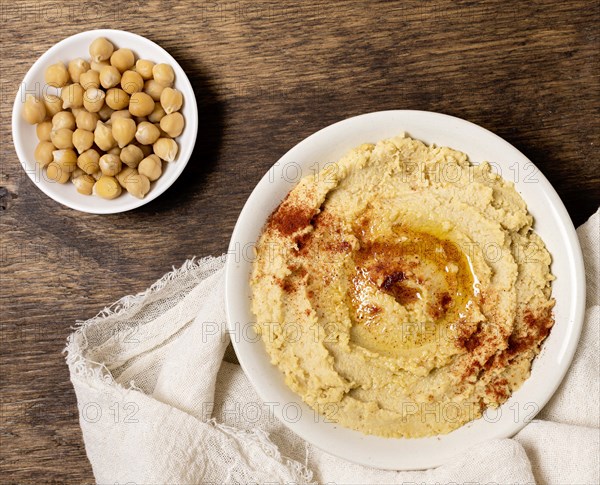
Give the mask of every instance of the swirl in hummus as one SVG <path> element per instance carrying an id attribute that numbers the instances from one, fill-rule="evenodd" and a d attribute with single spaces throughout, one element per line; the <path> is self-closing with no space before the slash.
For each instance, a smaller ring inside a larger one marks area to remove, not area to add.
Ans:
<path id="1" fill-rule="evenodd" d="M 539 236 L 532 229 L 533 220 L 514 185 L 493 172 L 489 164 L 472 165 L 465 154 L 446 147 L 429 146 L 403 135 L 373 144 L 363 144 L 314 175 L 304 177 L 270 217 L 259 240 L 251 280 L 253 314 L 272 362 L 283 372 L 286 384 L 314 409 L 342 425 L 370 434 L 392 437 L 420 437 L 450 432 L 504 402 L 529 376 L 532 362 L 553 325 L 551 289 L 550 256 Z"/>

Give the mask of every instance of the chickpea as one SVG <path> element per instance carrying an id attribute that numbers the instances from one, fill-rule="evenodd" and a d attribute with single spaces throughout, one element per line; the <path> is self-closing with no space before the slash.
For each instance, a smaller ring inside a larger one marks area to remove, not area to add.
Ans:
<path id="1" fill-rule="evenodd" d="M 116 146 L 116 142 L 112 134 L 111 127 L 106 125 L 103 121 L 98 121 L 94 133 L 94 140 L 97 146 L 102 150 L 107 151 Z"/>
<path id="2" fill-rule="evenodd" d="M 83 104 L 86 110 L 91 113 L 96 113 L 101 110 L 105 103 L 105 94 L 103 90 L 93 87 L 86 90 L 83 97 Z"/>
<path id="3" fill-rule="evenodd" d="M 121 149 L 120 147 L 116 146 L 107 151 L 107 154 L 116 155 L 120 157 Z"/>
<path id="4" fill-rule="evenodd" d="M 114 47 L 112 43 L 105 38 L 99 37 L 92 42 L 89 47 L 89 53 L 93 61 L 98 62 L 108 60 L 114 52 Z"/>
<path id="5" fill-rule="evenodd" d="M 76 120 L 77 115 L 81 112 L 86 111 L 84 107 L 80 107 L 82 108 L 70 108 L 71 113 L 72 113 Z"/>
<path id="6" fill-rule="evenodd" d="M 90 148 L 79 155 L 77 162 L 77 166 L 87 174 L 93 174 L 99 171 L 99 165 L 100 155 L 94 148 Z"/>
<path id="7" fill-rule="evenodd" d="M 160 102 L 164 110 L 168 114 L 170 114 L 177 111 L 181 108 L 183 101 L 182 93 L 178 90 L 167 87 L 162 91 L 160 98 Z"/>
<path id="8" fill-rule="evenodd" d="M 76 126 L 75 119 L 74 115 L 68 111 L 61 111 L 57 113 L 52 117 L 52 130 L 56 131 L 62 128 L 66 128 L 70 130 L 74 130 Z"/>
<path id="9" fill-rule="evenodd" d="M 62 62 L 58 62 L 51 65 L 46 69 L 45 74 L 45 80 L 47 84 L 56 87 L 63 87 L 67 85 L 70 79 L 70 77 L 66 67 Z"/>
<path id="10" fill-rule="evenodd" d="M 144 82 L 140 74 L 134 71 L 128 70 L 123 73 L 121 80 L 121 86 L 123 90 L 129 94 L 132 94 L 136 92 L 142 91 L 144 86 Z"/>
<path id="11" fill-rule="evenodd" d="M 88 131 L 92 132 L 95 130 L 96 124 L 99 119 L 98 114 L 94 112 L 82 111 L 76 115 L 76 124 L 77 128 Z"/>
<path id="12" fill-rule="evenodd" d="M 43 97 L 43 101 L 46 108 L 46 112 L 47 116 L 52 117 L 58 112 L 62 111 L 63 100 L 58 96 L 50 94 L 45 94 Z"/>
<path id="13" fill-rule="evenodd" d="M 79 78 L 81 86 L 85 89 L 96 88 L 96 89 L 100 87 L 100 75 L 98 71 L 91 69 L 86 72 L 81 74 Z"/>
<path id="14" fill-rule="evenodd" d="M 39 141 L 50 141 L 50 134 L 52 130 L 52 121 L 44 121 L 37 124 L 36 129 L 36 134 Z"/>
<path id="15" fill-rule="evenodd" d="M 103 67 L 100 71 L 99 76 L 100 83 L 103 88 L 108 89 L 117 86 L 121 81 L 121 74 L 117 68 L 111 65 Z"/>
<path id="16" fill-rule="evenodd" d="M 146 176 L 150 181 L 155 181 L 161 176 L 162 172 L 162 161 L 157 155 L 153 154 L 142 160 L 139 164 L 137 168 L 139 173 Z"/>
<path id="17" fill-rule="evenodd" d="M 71 180 L 73 180 L 75 178 L 85 174 L 85 172 L 81 169 L 78 167 L 77 166 L 73 172 L 71 172 Z"/>
<path id="18" fill-rule="evenodd" d="M 102 69 L 103 68 L 107 66 L 111 66 L 109 61 L 93 61 L 93 59 L 90 63 L 90 68 L 95 71 L 99 73 Z"/>
<path id="19" fill-rule="evenodd" d="M 92 195 L 93 187 L 96 181 L 92 176 L 87 174 L 83 174 L 76 177 L 72 177 L 72 181 L 76 188 L 78 192 L 84 195 Z"/>
<path id="20" fill-rule="evenodd" d="M 122 73 L 130 69 L 134 66 L 135 62 L 135 57 L 133 53 L 130 49 L 122 48 L 113 52 L 110 58 L 110 64 L 118 69 Z"/>
<path id="21" fill-rule="evenodd" d="M 136 168 L 141 161 L 144 157 L 142 150 L 136 145 L 131 144 L 126 146 L 121 150 L 120 157 L 121 161 L 126 165 L 131 168 Z"/>
<path id="22" fill-rule="evenodd" d="M 146 81 L 145 80 L 143 92 L 147 94 L 155 101 L 159 101 L 162 92 L 165 88 L 165 86 L 161 84 L 154 80 L 151 79 Z"/>
<path id="23" fill-rule="evenodd" d="M 34 159 L 41 167 L 45 167 L 53 161 L 53 152 L 55 149 L 54 145 L 49 141 L 41 141 L 36 147 L 34 154 Z"/>
<path id="24" fill-rule="evenodd" d="M 70 173 L 62 168 L 59 164 L 55 162 L 51 162 L 47 167 L 46 174 L 49 180 L 57 182 L 62 184 L 67 183 L 70 177 Z"/>
<path id="25" fill-rule="evenodd" d="M 111 109 L 116 110 L 122 110 L 128 107 L 130 103 L 130 96 L 126 92 L 119 88 L 112 88 L 107 91 L 106 96 L 105 102 Z"/>
<path id="26" fill-rule="evenodd" d="M 135 133 L 135 137 L 138 142 L 144 145 L 150 145 L 154 143 L 159 139 L 160 135 L 160 131 L 156 126 L 149 122 L 143 122 L 138 125 L 137 130 Z"/>
<path id="27" fill-rule="evenodd" d="M 175 78 L 175 75 L 173 69 L 170 65 L 164 63 L 160 63 L 155 65 L 152 70 L 154 80 L 163 85 L 168 87 L 172 86 Z"/>
<path id="28" fill-rule="evenodd" d="M 161 121 L 161 120 L 166 114 L 160 103 L 155 103 L 155 106 L 153 112 L 149 115 L 148 116 L 148 120 L 153 123 L 157 123 Z"/>
<path id="29" fill-rule="evenodd" d="M 28 94 L 23 108 L 22 115 L 26 122 L 33 125 L 34 124 L 42 122 L 46 117 L 46 106 L 41 100 L 34 96 L 30 94 Z"/>
<path id="30" fill-rule="evenodd" d="M 163 160 L 169 162 L 173 162 L 177 155 L 178 151 L 178 147 L 177 143 L 173 140 L 169 138 L 159 138 L 153 145 L 153 149 L 155 154 L 159 156 Z"/>
<path id="31" fill-rule="evenodd" d="M 99 119 L 105 122 L 110 119 L 111 116 L 114 111 L 112 108 L 105 103 L 103 107 L 98 111 Z"/>
<path id="32" fill-rule="evenodd" d="M 80 84 L 75 83 L 69 85 L 65 87 L 61 90 L 61 98 L 63 101 L 63 109 L 74 108 L 81 108 L 83 105 L 84 98 L 83 100 L 84 91 Z"/>
<path id="33" fill-rule="evenodd" d="M 51 131 L 51 139 L 52 143 L 56 148 L 61 149 L 68 149 L 73 148 L 73 130 L 66 128 L 59 128 L 61 129 Z"/>
<path id="34" fill-rule="evenodd" d="M 149 60 L 139 59 L 135 65 L 135 70 L 141 75 L 142 79 L 147 80 L 152 79 L 153 75 L 152 71 L 155 63 Z"/>
<path id="35" fill-rule="evenodd" d="M 81 58 L 77 58 L 70 61 L 67 68 L 69 74 L 72 81 L 76 83 L 80 83 L 80 75 L 90 70 L 90 64 L 85 60 Z"/>
<path id="36" fill-rule="evenodd" d="M 100 157 L 99 163 L 100 169 L 104 175 L 114 176 L 120 172 L 122 167 L 121 161 L 118 155 L 109 154 L 108 153 Z"/>
<path id="37" fill-rule="evenodd" d="M 121 194 L 122 190 L 121 186 L 115 178 L 111 176 L 102 175 L 96 182 L 93 187 L 93 192 L 94 194 L 106 199 L 113 199 L 117 197 Z"/>
<path id="38" fill-rule="evenodd" d="M 125 167 L 124 169 L 115 176 L 120 185 L 124 188 L 126 188 L 126 185 L 130 178 L 138 173 L 136 169 L 129 167 Z"/>
<path id="39" fill-rule="evenodd" d="M 96 181 L 100 179 L 102 176 L 103 175 L 101 171 L 99 169 L 98 171 L 91 174 L 91 175 Z"/>
<path id="40" fill-rule="evenodd" d="M 53 151 L 53 163 L 57 164 L 64 170 L 70 173 L 74 171 L 77 167 L 77 156 L 73 149 L 60 149 Z"/>
<path id="41" fill-rule="evenodd" d="M 73 133 L 73 144 L 79 154 L 91 148 L 94 142 L 94 133 L 91 131 L 89 131 L 78 128 Z"/>
<path id="42" fill-rule="evenodd" d="M 153 99 L 147 94 L 142 92 L 137 92 L 132 94 L 129 102 L 129 109 L 130 113 L 134 116 L 138 116 L 143 117 L 149 115 L 154 109 L 155 104 Z"/>
<path id="43" fill-rule="evenodd" d="M 160 128 L 165 132 L 171 137 L 174 138 L 178 136 L 182 133 L 184 126 L 184 117 L 179 112 L 175 112 L 163 117 L 160 121 Z"/>
<path id="44" fill-rule="evenodd" d="M 132 195 L 137 198 L 144 198 L 150 189 L 150 181 L 145 175 L 138 173 L 132 173 L 124 178 L 125 189 Z"/>
<path id="45" fill-rule="evenodd" d="M 131 115 L 128 110 L 129 109 L 125 109 L 121 110 L 118 110 L 113 112 L 111 115 L 110 119 L 111 123 L 114 123 L 115 119 L 120 118 L 126 118 L 131 119 Z"/>
<path id="46" fill-rule="evenodd" d="M 129 144 L 132 141 L 136 134 L 136 125 L 135 121 L 129 118 L 121 117 L 117 117 L 112 124 L 112 133 L 114 138 L 118 143 L 119 147 L 122 148 Z"/>

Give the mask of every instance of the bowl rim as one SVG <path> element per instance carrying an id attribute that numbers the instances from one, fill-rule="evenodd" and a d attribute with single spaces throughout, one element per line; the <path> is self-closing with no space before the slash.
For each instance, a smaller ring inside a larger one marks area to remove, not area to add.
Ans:
<path id="1" fill-rule="evenodd" d="M 319 130 L 301 141 L 288 151 L 265 173 L 248 198 L 238 218 L 231 236 L 225 268 L 225 299 L 228 331 L 239 362 L 250 383 L 263 402 L 273 402 L 285 396 L 307 408 L 300 398 L 281 382 L 268 382 L 256 371 L 266 369 L 263 364 L 256 364 L 255 356 L 258 351 L 263 353 L 262 362 L 267 355 L 261 339 L 258 346 L 239 335 L 240 329 L 235 327 L 249 314 L 249 302 L 246 294 L 240 294 L 240 289 L 247 289 L 250 275 L 241 268 L 239 261 L 240 245 L 257 241 L 249 241 L 244 235 L 253 218 L 259 196 L 276 176 L 271 173 L 276 167 L 280 169 L 295 158 L 306 147 L 347 124 L 358 122 L 367 122 L 378 117 L 388 118 L 393 122 L 394 117 L 420 117 L 431 121 L 452 124 L 468 129 L 504 145 L 516 158 L 535 166 L 528 158 L 508 142 L 487 129 L 466 120 L 446 114 L 419 110 L 388 110 L 362 114 L 339 121 Z M 533 403 L 538 406 L 535 412 L 510 422 L 503 418 L 498 421 L 504 427 L 491 428 L 485 436 L 476 438 L 472 445 L 484 440 L 511 437 L 524 427 L 548 402 L 560 385 L 569 367 L 577 347 L 582 328 L 585 309 L 585 274 L 581 249 L 574 226 L 558 194 L 541 172 L 537 169 L 542 194 L 554 213 L 552 221 L 558 223 L 563 231 L 564 243 L 568 249 L 569 279 L 572 283 L 571 293 L 566 296 L 570 319 L 566 323 L 555 321 L 555 327 L 561 324 L 569 339 L 560 348 L 558 368 L 547 380 Z M 282 406 L 272 408 L 274 416 L 303 439 L 328 453 L 359 464 L 389 470 L 416 470 L 434 467 L 448 462 L 468 446 L 464 445 L 442 453 L 436 448 L 425 456 L 402 457 L 395 459 L 389 453 L 381 457 L 369 451 L 368 447 L 375 443 L 377 448 L 381 440 L 408 442 L 442 440 L 462 430 L 481 420 L 472 421 L 445 435 L 413 439 L 375 437 L 319 420 L 316 424 L 302 420 L 293 423 L 283 415 Z M 354 443 L 365 443 L 362 450 L 352 449 L 341 441 L 345 438 Z M 340 433 L 340 443 L 328 438 L 326 433 Z M 524 384 L 499 409 L 511 402 L 513 396 L 522 390 Z M 540 360 L 546 345 L 545 341 L 541 352 L 533 362 Z M 261 225 L 259 236 L 266 219 L 256 222 Z M 532 380 L 530 376 L 525 382 Z M 545 365 L 555 365 L 551 362 Z"/>
<path id="2" fill-rule="evenodd" d="M 179 177 L 183 172 L 192 155 L 196 143 L 198 127 L 198 112 L 197 103 L 193 87 L 186 73 L 174 57 L 160 45 L 145 37 L 132 32 L 116 29 L 90 29 L 64 38 L 49 48 L 31 65 L 20 84 L 13 103 L 11 123 L 13 146 L 23 169 L 34 184 L 46 195 L 62 205 L 78 211 L 94 214 L 113 214 L 129 211 L 140 207 L 154 200 L 166 191 Z M 176 169 L 171 175 L 169 180 L 160 185 L 155 183 L 151 190 L 143 199 L 131 198 L 120 200 L 113 200 L 111 205 L 103 207 L 96 207 L 83 203 L 74 202 L 61 194 L 50 191 L 42 177 L 37 177 L 38 169 L 36 162 L 28 162 L 27 157 L 22 147 L 25 142 L 23 135 L 18 126 L 22 104 L 23 89 L 26 85 L 31 84 L 34 74 L 40 66 L 49 61 L 58 54 L 66 44 L 70 44 L 79 38 L 86 39 L 92 35 L 106 37 L 117 45 L 122 43 L 124 38 L 130 38 L 146 44 L 160 52 L 167 62 L 171 63 L 176 72 L 176 84 L 185 85 L 185 104 L 191 107 L 192 116 L 186 116 L 186 123 L 185 130 L 190 132 L 192 137 L 185 157 L 180 156 L 183 150 L 179 150 Z M 119 36 L 119 40 L 113 38 Z M 36 166 L 33 169 L 31 163 Z"/>

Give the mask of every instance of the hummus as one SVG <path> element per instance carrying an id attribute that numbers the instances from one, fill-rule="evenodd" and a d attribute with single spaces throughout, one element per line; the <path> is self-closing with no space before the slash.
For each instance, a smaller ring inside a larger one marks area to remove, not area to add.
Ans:
<path id="1" fill-rule="evenodd" d="M 258 242 L 251 280 L 253 310 L 257 329 L 273 362 L 284 374 L 286 384 L 319 413 L 344 426 L 370 434 L 392 437 L 421 437 L 449 432 L 482 415 L 486 408 L 499 406 L 528 378 L 532 362 L 553 325 L 550 264 L 551 258 L 539 236 L 532 229 L 532 217 L 513 185 L 492 171 L 488 163 L 473 166 L 465 154 L 446 147 L 428 146 L 404 135 L 355 148 L 340 160 L 302 179 L 271 215 Z"/>

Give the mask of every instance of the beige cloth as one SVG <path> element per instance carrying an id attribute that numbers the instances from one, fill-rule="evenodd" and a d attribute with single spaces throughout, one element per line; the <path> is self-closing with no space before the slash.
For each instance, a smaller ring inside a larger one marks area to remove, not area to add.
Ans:
<path id="1" fill-rule="evenodd" d="M 227 483 L 434 483 L 511 483 L 600 484 L 599 403 L 599 267 L 600 223 L 598 211 L 578 232 L 584 254 L 587 278 L 587 311 L 582 337 L 573 363 L 558 392 L 540 414 L 513 439 L 494 440 L 475 447 L 454 462 L 435 469 L 417 472 L 382 471 L 350 463 L 307 444 L 271 415 L 270 408 L 261 402 L 238 365 L 222 361 L 229 341 L 225 331 L 223 257 L 189 261 L 139 295 L 125 297 L 90 320 L 82 322 L 68 340 L 67 360 L 77 397 L 86 450 L 98 483 L 174 484 Z"/>

